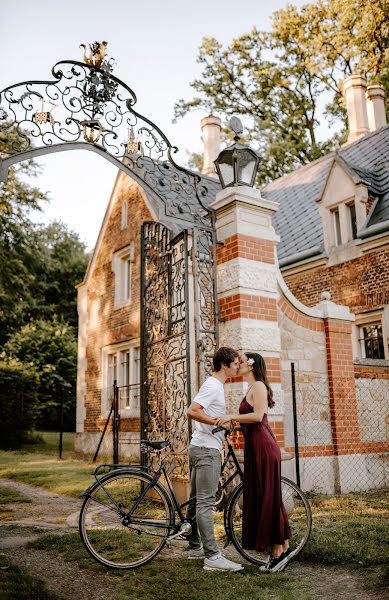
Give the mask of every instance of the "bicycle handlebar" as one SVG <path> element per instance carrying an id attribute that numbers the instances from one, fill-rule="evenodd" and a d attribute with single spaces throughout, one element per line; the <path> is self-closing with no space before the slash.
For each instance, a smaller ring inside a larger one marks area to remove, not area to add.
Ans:
<path id="1" fill-rule="evenodd" d="M 223 428 L 225 427 L 219 426 L 217 427 L 212 429 L 212 433 L 213 435 L 218 432 L 223 431 L 225 431 L 225 435 L 226 435 L 231 432 L 230 431 L 230 430 Z"/>

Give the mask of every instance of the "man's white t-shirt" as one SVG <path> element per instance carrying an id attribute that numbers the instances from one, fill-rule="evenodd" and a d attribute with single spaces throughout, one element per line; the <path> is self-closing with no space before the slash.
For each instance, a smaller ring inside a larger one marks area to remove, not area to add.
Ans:
<path id="1" fill-rule="evenodd" d="M 224 390 L 224 385 L 216 378 L 211 375 L 203 384 L 193 401 L 197 403 L 203 407 L 204 411 L 208 416 L 217 417 L 226 414 L 226 410 Z M 222 450 L 224 435 L 223 431 L 212 434 L 212 430 L 216 426 L 201 423 L 192 419 L 192 432 L 191 445 Z"/>

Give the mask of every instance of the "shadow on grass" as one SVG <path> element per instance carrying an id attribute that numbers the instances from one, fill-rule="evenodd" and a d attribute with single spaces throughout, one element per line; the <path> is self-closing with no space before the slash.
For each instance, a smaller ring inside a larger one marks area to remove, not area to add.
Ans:
<path id="1" fill-rule="evenodd" d="M 60 600 L 59 597 L 49 592 L 42 582 L 32 577 L 24 571 L 10 563 L 5 557 L 0 554 L 0 567 L 1 571 L 0 584 L 0 600 Z"/>

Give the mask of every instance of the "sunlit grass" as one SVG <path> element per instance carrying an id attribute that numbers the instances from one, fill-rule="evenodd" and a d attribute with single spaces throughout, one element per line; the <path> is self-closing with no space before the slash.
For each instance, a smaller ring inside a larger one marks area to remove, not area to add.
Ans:
<path id="1" fill-rule="evenodd" d="M 237 597 L 243 600 L 313 600 L 313 596 L 307 590 L 307 583 L 297 577 L 280 574 L 271 574 L 263 573 L 253 566 L 246 566 L 242 573 L 224 573 L 205 572 L 202 567 L 202 561 L 190 561 L 172 556 L 170 549 L 166 547 L 156 559 L 140 568 L 124 571 L 107 569 L 90 558 L 81 544 L 78 535 L 76 533 L 63 535 L 46 535 L 28 545 L 36 549 L 47 550 L 69 562 L 75 561 L 84 572 L 92 573 L 108 573 L 115 590 L 114 600 L 155 600 L 155 598 L 168 598 L 170 600 L 224 600 Z"/>
<path id="2" fill-rule="evenodd" d="M 18 452 L 0 451 L 0 477 L 2 477 L 39 486 L 56 493 L 73 496 L 77 496 L 89 486 L 93 480 L 91 476 L 96 466 L 77 459 L 71 459 L 61 460 L 48 454 Z"/>
<path id="3" fill-rule="evenodd" d="M 389 503 L 387 491 L 376 491 L 334 497 L 318 496 L 310 499 L 313 517 L 313 529 L 308 543 L 301 556 L 301 560 L 331 564 L 362 566 L 372 566 L 376 564 L 385 564 L 389 556 Z"/>

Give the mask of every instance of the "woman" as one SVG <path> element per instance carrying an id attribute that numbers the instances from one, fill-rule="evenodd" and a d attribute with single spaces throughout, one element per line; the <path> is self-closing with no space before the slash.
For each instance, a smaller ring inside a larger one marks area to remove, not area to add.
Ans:
<path id="1" fill-rule="evenodd" d="M 242 545 L 244 549 L 263 551 L 271 546 L 271 552 L 265 569 L 275 572 L 282 570 L 293 556 L 288 540 L 291 536 L 287 513 L 282 502 L 281 491 L 281 451 L 268 423 L 267 411 L 274 406 L 273 393 L 268 382 L 264 359 L 257 353 L 244 353 L 240 359 L 239 375 L 250 385 L 240 405 L 238 414 L 228 414 L 218 418 L 217 425 L 221 426 L 236 421 L 240 422 L 245 441 L 244 456 L 244 469 L 243 492 L 244 502 L 242 532 Z"/>

